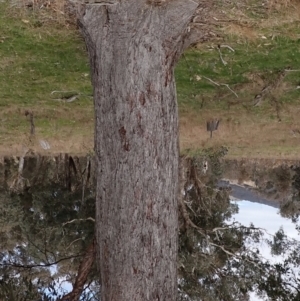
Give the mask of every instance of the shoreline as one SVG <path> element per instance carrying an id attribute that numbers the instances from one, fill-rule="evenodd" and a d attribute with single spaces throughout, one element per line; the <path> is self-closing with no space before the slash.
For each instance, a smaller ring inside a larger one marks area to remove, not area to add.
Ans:
<path id="1" fill-rule="evenodd" d="M 278 200 L 270 199 L 268 199 L 260 194 L 260 193 L 252 190 L 254 189 L 250 187 L 252 186 L 245 185 L 241 185 L 233 183 L 229 180 L 227 179 L 223 179 L 218 182 L 218 187 L 228 187 L 231 189 L 230 196 L 234 198 L 233 200 L 237 201 L 241 201 L 245 200 L 251 202 L 258 203 L 270 206 L 276 208 L 280 208 Z"/>

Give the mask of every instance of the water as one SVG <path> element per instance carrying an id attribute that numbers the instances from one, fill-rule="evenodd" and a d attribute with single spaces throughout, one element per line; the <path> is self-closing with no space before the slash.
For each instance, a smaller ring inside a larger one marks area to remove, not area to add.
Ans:
<path id="1" fill-rule="evenodd" d="M 279 213 L 279 209 L 271 206 L 259 203 L 247 201 L 248 200 L 236 201 L 232 201 L 237 203 L 239 207 L 239 213 L 235 215 L 233 219 L 239 222 L 243 225 L 248 226 L 252 223 L 257 227 L 264 229 L 266 232 L 265 237 L 270 238 L 282 227 L 288 238 L 293 239 L 299 240 L 299 236 L 298 232 L 295 228 L 295 224 L 292 223 L 290 219 L 283 218 Z M 284 258 L 281 256 L 272 256 L 269 247 L 265 243 L 261 243 L 256 246 L 260 251 L 263 257 L 269 260 L 274 263 L 277 262 L 281 262 Z M 259 298 L 256 294 L 252 293 L 250 301 L 262 301 L 263 299 Z"/>
<path id="2" fill-rule="evenodd" d="M 299 239 L 299 236 L 294 224 L 292 223 L 290 219 L 283 218 L 279 213 L 279 209 L 266 205 L 252 202 L 244 200 L 245 201 L 238 201 L 237 203 L 239 207 L 239 213 L 234 216 L 234 219 L 247 227 L 251 222 L 257 227 L 265 229 L 269 234 L 274 235 L 282 225 L 284 230 L 289 238 Z"/>

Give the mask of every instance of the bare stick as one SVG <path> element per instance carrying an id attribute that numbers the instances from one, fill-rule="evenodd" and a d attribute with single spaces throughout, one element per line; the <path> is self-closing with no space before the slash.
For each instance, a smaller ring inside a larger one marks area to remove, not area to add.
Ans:
<path id="1" fill-rule="evenodd" d="M 300 70 L 300 69 L 284 69 L 285 72 L 299 72 Z"/>
<path id="2" fill-rule="evenodd" d="M 218 83 L 205 76 L 201 76 L 206 79 L 212 83 L 217 86 L 226 86 L 238 99 L 238 97 L 237 93 L 232 90 L 228 84 L 220 83 Z"/>
<path id="3" fill-rule="evenodd" d="M 220 45 L 218 45 L 217 50 L 218 50 L 221 61 L 225 67 L 227 64 L 227 62 L 223 59 L 222 54 L 220 50 Z"/>
<path id="4" fill-rule="evenodd" d="M 65 226 L 65 225 L 73 223 L 79 221 L 85 221 L 89 220 L 93 222 L 95 222 L 95 219 L 91 217 L 89 217 L 85 219 L 74 219 L 70 221 L 63 223 L 63 226 Z"/>
<path id="5" fill-rule="evenodd" d="M 233 52 L 235 52 L 235 50 L 231 47 L 229 45 L 223 44 L 225 45 L 220 45 L 220 48 L 227 48 Z"/>

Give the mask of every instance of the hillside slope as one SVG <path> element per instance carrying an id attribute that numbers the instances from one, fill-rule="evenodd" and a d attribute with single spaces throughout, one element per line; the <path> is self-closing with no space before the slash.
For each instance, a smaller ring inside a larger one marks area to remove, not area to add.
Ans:
<path id="1" fill-rule="evenodd" d="M 244 0 L 242 1 L 222 1 L 222 7 L 217 4 L 206 7 L 205 19 L 196 15 L 191 25 L 192 33 L 196 29 L 200 30 L 199 38 L 202 42 L 189 49 L 181 59 L 176 69 L 177 91 L 180 116 L 180 144 L 182 152 L 195 154 L 205 147 L 227 146 L 231 157 L 270 157 L 297 158 L 300 149 L 299 88 L 300 58 L 299 54 L 300 34 L 299 28 L 300 4 L 295 1 L 266 1 Z M 20 154 L 26 147 L 38 152 L 56 152 L 85 153 L 93 150 L 93 126 L 94 122 L 92 92 L 89 75 L 89 65 L 84 43 L 74 25 L 66 15 L 65 3 L 61 1 L 50 1 L 47 7 L 28 1 L 26 7 L 16 8 L 3 3 L 0 9 L 0 92 L 0 154 Z M 217 131 L 213 132 L 212 139 L 206 129 L 206 122 L 212 119 L 219 119 L 220 123 Z M 33 116 L 35 136 L 29 135 L 32 127 L 30 116 Z M 203 12 L 200 7 L 199 14 L 203 17 Z"/>

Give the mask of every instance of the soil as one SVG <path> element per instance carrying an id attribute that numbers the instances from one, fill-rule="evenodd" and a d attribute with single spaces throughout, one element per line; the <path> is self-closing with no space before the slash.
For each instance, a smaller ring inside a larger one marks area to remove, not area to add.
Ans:
<path id="1" fill-rule="evenodd" d="M 94 140 L 92 135 L 88 136 L 84 136 L 72 134 L 68 138 L 64 137 L 63 139 L 56 139 L 55 137 L 45 138 L 37 136 L 35 137 L 29 137 L 25 135 L 21 137 L 18 137 L 17 142 L 13 139 L 8 139 L 0 144 L 0 157 L 7 156 L 19 156 L 23 155 L 26 150 L 31 154 L 50 155 L 64 154 L 65 153 L 77 155 L 85 155 L 93 152 Z"/>
<path id="2" fill-rule="evenodd" d="M 250 201 L 262 203 L 278 208 L 280 204 L 291 198 L 296 191 L 299 179 L 300 167 L 300 160 L 268 159 L 252 159 L 244 158 L 242 159 L 224 159 L 222 163 L 223 175 L 223 181 L 221 181 L 221 185 L 229 185 L 232 190 L 232 196 L 239 199 L 246 199 Z"/>
<path id="3" fill-rule="evenodd" d="M 251 202 L 264 204 L 275 208 L 279 208 L 280 205 L 277 199 L 270 199 L 266 198 L 263 194 L 246 185 L 240 185 L 234 184 L 231 182 L 227 180 L 221 180 L 219 183 L 219 187 L 229 187 L 231 190 L 230 195 L 233 199 L 240 200 L 246 200 Z"/>

